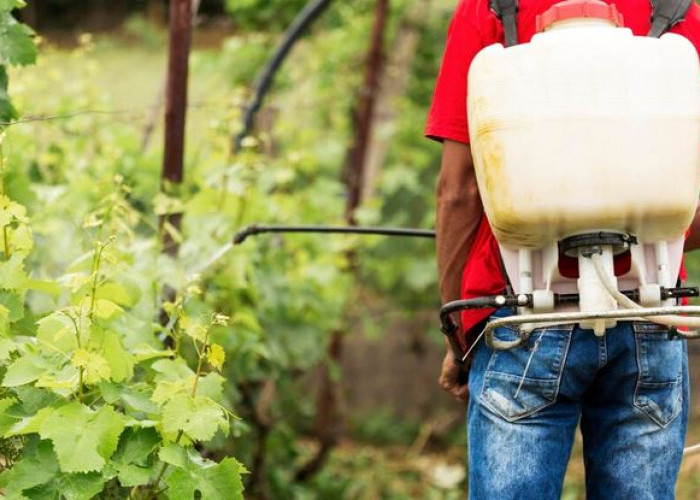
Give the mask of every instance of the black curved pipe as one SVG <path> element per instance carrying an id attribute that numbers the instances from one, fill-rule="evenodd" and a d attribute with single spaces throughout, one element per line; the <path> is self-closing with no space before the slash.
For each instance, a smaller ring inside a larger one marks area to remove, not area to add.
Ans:
<path id="1" fill-rule="evenodd" d="M 248 237 L 265 233 L 316 233 L 331 234 L 329 233 L 342 234 L 377 235 L 407 237 L 435 238 L 435 231 L 429 230 L 379 227 L 331 226 L 313 226 L 309 225 L 287 226 L 276 225 L 272 226 L 264 225 L 252 225 L 240 231 L 234 236 L 233 241 L 234 245 L 242 244 Z"/>
<path id="2" fill-rule="evenodd" d="M 463 360 L 465 354 L 457 338 L 459 327 L 450 316 L 453 313 L 470 309 L 499 308 L 505 306 L 515 307 L 524 305 L 520 301 L 522 296 L 532 300 L 532 296 L 524 296 L 494 295 L 453 301 L 443 305 L 440 311 L 441 331 L 447 339 L 453 352 L 455 364 L 461 367 L 465 367 L 465 360 Z"/>
<path id="3" fill-rule="evenodd" d="M 330 5 L 332 0 L 311 0 L 302 10 L 287 30 L 282 41 L 275 51 L 257 80 L 255 86 L 253 99 L 246 109 L 242 123 L 242 129 L 236 137 L 234 143 L 234 153 L 240 151 L 243 139 L 249 134 L 252 128 L 255 116 L 261 107 L 264 99 L 272 84 L 275 76 L 284 61 L 295 44 L 304 32 L 323 12 Z"/>

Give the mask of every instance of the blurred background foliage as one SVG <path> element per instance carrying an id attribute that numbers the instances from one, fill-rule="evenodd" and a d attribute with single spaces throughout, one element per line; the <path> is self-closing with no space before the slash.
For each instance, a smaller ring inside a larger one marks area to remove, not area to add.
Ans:
<path id="1" fill-rule="evenodd" d="M 353 131 L 351 111 L 360 89 L 372 23 L 374 1 L 335 2 L 294 51 L 286 63 L 243 151 L 235 155 L 230 148 L 255 77 L 304 0 L 203 0 L 196 25 L 190 77 L 185 182 L 177 197 L 160 193 L 162 131 L 158 100 L 165 76 L 167 3 L 159 0 L 37 0 L 18 15 L 40 34 L 38 64 L 11 70 L 10 92 L 21 119 L 9 127 L 3 148 L 7 159 L 4 175 L 7 196 L 27 207 L 36 243 L 27 264 L 35 278 L 61 280 L 93 248 L 95 219 L 113 237 L 119 280 L 136 300 L 119 329 L 127 348 L 151 336 L 163 284 L 179 290 L 192 285 L 192 273 L 202 271 L 185 307 L 192 318 L 221 313 L 231 317 L 230 325 L 213 329 L 214 341 L 226 349 L 224 399 L 235 415 L 228 438 L 220 432 L 199 451 L 214 460 L 233 455 L 252 472 L 243 478 L 249 498 L 462 498 L 465 492 L 463 410 L 440 392 L 435 382 L 443 350 L 435 313 L 439 305 L 432 241 L 309 235 L 263 236 L 246 241 L 206 269 L 201 268 L 241 228 L 251 223 L 343 224 L 347 191 L 340 174 Z M 375 116 L 364 201 L 356 216 L 361 224 L 433 228 L 435 184 L 441 148 L 421 137 L 454 0 L 394 0 L 387 29 L 385 66 Z M 341 399 L 338 421 L 341 437 L 312 475 L 299 476 L 324 446 L 317 426 L 324 369 L 339 387 Z M 160 254 L 158 216 L 184 211 L 178 258 Z M 584 498 L 581 461 L 574 462 L 567 480 L 566 498 Z M 27 303 L 35 318 L 56 308 L 61 300 L 30 292 Z M 687 465 L 678 496 L 694 499 L 700 490 L 693 464 Z M 346 338 L 341 360 L 328 358 L 329 340 L 338 331 Z M 688 264 L 694 278 L 700 275 L 700 265 L 694 257 Z M 195 365 L 196 352 L 185 346 L 182 353 Z M 145 139 L 152 124 L 156 133 Z"/>

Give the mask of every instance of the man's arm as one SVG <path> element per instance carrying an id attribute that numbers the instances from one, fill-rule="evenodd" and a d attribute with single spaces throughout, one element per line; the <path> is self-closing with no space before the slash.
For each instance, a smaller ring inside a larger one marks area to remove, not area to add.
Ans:
<path id="1" fill-rule="evenodd" d="M 437 188 L 437 257 L 441 297 L 443 303 L 460 299 L 461 278 L 466 258 L 476 235 L 483 213 L 483 206 L 479 195 L 470 146 L 462 143 L 446 140 L 443 144 L 442 163 Z M 464 401 L 468 399 L 468 385 L 459 385 L 459 367 L 454 364 L 454 356 L 446 342 L 447 349 L 439 379 L 440 386 L 459 400 Z"/>

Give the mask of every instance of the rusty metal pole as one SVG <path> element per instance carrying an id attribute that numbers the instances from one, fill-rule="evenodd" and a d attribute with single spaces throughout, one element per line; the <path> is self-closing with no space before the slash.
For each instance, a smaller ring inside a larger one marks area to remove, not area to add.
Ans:
<path id="1" fill-rule="evenodd" d="M 144 129 L 141 144 L 141 154 L 144 154 L 147 150 L 161 114 L 165 98 L 167 83 L 167 72 L 160 86 Z M 192 0 L 192 13 L 191 17 L 192 21 L 192 31 L 195 28 L 197 17 L 202 0 Z"/>
<path id="2" fill-rule="evenodd" d="M 188 93 L 189 57 L 191 41 L 192 19 L 192 0 L 170 0 L 170 27 L 168 65 L 166 87 L 164 147 L 161 177 L 161 188 L 165 193 L 179 195 L 177 187 L 184 181 L 185 130 Z M 179 249 L 179 243 L 172 233 L 181 231 L 182 213 L 172 213 L 160 216 L 159 225 L 162 236 L 162 252 L 173 257 L 177 256 Z M 176 291 L 166 285 L 162 291 L 162 298 L 165 303 L 174 299 Z M 169 323 L 168 314 L 161 307 L 158 320 L 163 327 Z M 172 348 L 174 344 L 172 337 L 167 337 L 163 339 L 164 347 Z"/>
<path id="3" fill-rule="evenodd" d="M 170 0 L 170 30 L 168 72 L 166 90 L 164 149 L 162 172 L 162 189 L 167 190 L 182 183 L 184 175 L 185 130 L 188 93 L 189 55 L 191 42 L 192 18 L 192 0 Z M 163 232 L 164 252 L 173 255 L 177 254 L 178 246 L 167 230 Z M 167 222 L 179 231 L 182 214 L 171 214 L 161 218 L 161 227 Z"/>
<path id="4" fill-rule="evenodd" d="M 162 180 L 177 184 L 181 183 L 183 179 L 183 167 L 187 96 L 187 87 L 189 68 L 189 55 L 191 39 L 191 0 L 171 0 L 170 9 L 170 34 L 168 71 L 166 93 L 165 128 L 165 135 Z"/>

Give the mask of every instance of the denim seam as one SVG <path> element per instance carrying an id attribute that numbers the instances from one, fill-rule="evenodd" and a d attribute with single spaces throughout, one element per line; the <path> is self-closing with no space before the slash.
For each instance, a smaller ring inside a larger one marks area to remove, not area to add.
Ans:
<path id="1" fill-rule="evenodd" d="M 598 355 L 598 369 L 596 372 L 604 367 L 608 364 L 607 347 L 607 335 L 604 335 L 598 339 L 599 344 Z"/>
<path id="2" fill-rule="evenodd" d="M 568 332 L 563 351 L 563 356 L 560 363 L 557 368 L 559 372 L 557 378 L 550 381 L 555 383 L 553 395 L 550 401 L 523 414 L 516 417 L 507 417 L 492 405 L 487 397 L 483 396 L 487 385 L 487 380 L 497 374 L 508 377 L 512 375 L 491 371 L 487 368 L 482 386 L 481 394 L 478 400 L 493 413 L 508 422 L 512 423 L 530 416 L 554 404 L 558 397 L 566 361 L 570 347 L 573 327 L 567 330 Z M 492 365 L 491 360 L 489 360 L 489 367 Z M 518 381 L 521 377 L 514 376 Z M 534 381 L 543 379 L 529 379 Z M 492 351 L 492 358 L 495 351 Z"/>
<path id="3" fill-rule="evenodd" d="M 664 332 L 668 331 L 668 327 L 663 325 L 649 322 L 633 322 L 632 327 L 635 333 L 639 333 L 643 334 L 647 333 L 654 334 L 657 332 Z"/>
<path id="4" fill-rule="evenodd" d="M 643 375 L 642 372 L 641 349 L 642 339 L 637 334 L 638 332 L 634 324 L 632 324 L 634 336 L 635 350 L 637 365 L 637 375 L 634 393 L 633 396 L 633 406 L 643 413 L 646 417 L 650 419 L 659 426 L 664 429 L 666 428 L 680 415 L 681 411 L 678 412 L 665 423 L 661 421 L 653 415 L 644 410 L 651 407 L 648 403 L 642 403 L 638 402 L 639 396 L 639 389 L 642 387 L 653 388 L 649 385 L 655 383 L 651 382 L 642 382 L 641 380 Z M 682 382 L 682 375 L 674 382 L 670 382 L 671 385 L 677 385 Z M 683 391 L 681 390 L 678 397 L 674 402 L 674 405 L 678 403 L 676 402 L 683 397 Z"/>
<path id="5" fill-rule="evenodd" d="M 514 381 L 520 381 L 523 377 L 519 375 L 490 370 L 485 373 L 485 378 L 500 378 L 505 380 Z M 524 377 L 526 381 L 542 386 L 549 385 L 555 382 L 558 379 L 552 378 L 548 379 L 532 377 Z"/>
<path id="6" fill-rule="evenodd" d="M 572 339 L 573 333 L 573 324 L 572 327 L 569 331 L 563 355 L 561 359 L 561 366 L 559 370 L 559 374 L 557 382 L 555 401 L 557 397 L 558 397 L 564 370 L 565 368 Z"/>
<path id="7" fill-rule="evenodd" d="M 544 404 L 535 408 L 524 414 L 513 417 L 509 417 L 505 415 L 493 406 L 487 398 L 481 397 L 480 399 L 483 405 L 490 409 L 496 415 L 510 423 L 516 422 L 532 415 L 552 405 L 556 402 L 557 395 L 555 391 L 554 398 Z"/>
<path id="8" fill-rule="evenodd" d="M 647 403 L 637 403 L 636 398 L 636 392 L 635 397 L 634 405 L 636 408 L 644 413 L 644 415 L 650 419 L 660 427 L 664 429 L 674 422 L 682 412 L 682 410 L 680 410 L 671 418 L 667 422 L 663 422 L 658 419 L 654 416 L 644 410 L 653 407 Z M 674 402 L 674 405 L 677 404 L 680 399 L 681 401 L 683 396 L 682 391 L 679 391 L 679 395 Z"/>

